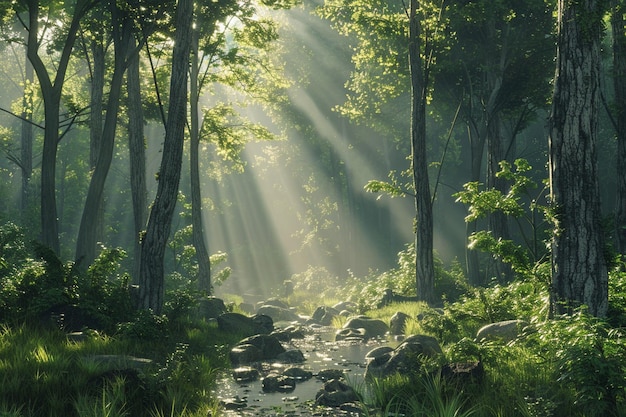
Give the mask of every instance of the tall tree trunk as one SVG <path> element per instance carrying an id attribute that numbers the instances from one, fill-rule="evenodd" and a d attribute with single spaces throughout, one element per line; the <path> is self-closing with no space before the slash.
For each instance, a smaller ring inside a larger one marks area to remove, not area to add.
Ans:
<path id="1" fill-rule="evenodd" d="M 559 0 L 556 73 L 552 109 L 549 120 L 549 147 L 550 193 L 556 229 L 552 238 L 552 279 L 551 312 L 555 314 L 571 313 L 578 305 L 587 305 L 591 314 L 605 316 L 608 306 L 608 277 L 601 223 L 600 198 L 597 170 L 596 140 L 597 142 L 600 68 L 600 38 L 603 12 L 600 0 L 583 0 L 575 2 Z"/>
<path id="2" fill-rule="evenodd" d="M 623 1 L 614 0 L 611 21 L 613 36 L 613 77 L 615 96 L 615 116 L 617 135 L 617 182 L 615 216 L 616 234 L 615 244 L 617 252 L 626 257 L 626 40 L 624 14 Z"/>
<path id="3" fill-rule="evenodd" d="M 106 113 L 97 162 L 93 171 L 82 215 L 77 241 L 75 259 L 84 270 L 92 263 L 96 256 L 98 232 L 99 228 L 98 215 L 102 210 L 103 202 L 104 187 L 113 158 L 115 139 L 121 93 L 128 61 L 128 55 L 132 34 L 130 18 L 113 3 L 111 11 L 115 53 L 114 67 L 106 109 Z"/>
<path id="4" fill-rule="evenodd" d="M 141 99 L 139 53 L 130 55 L 127 73 L 128 115 L 128 132 L 130 168 L 130 180 L 132 200 L 134 233 L 133 238 L 134 245 L 133 258 L 133 283 L 139 284 L 141 253 L 141 234 L 146 225 L 147 215 L 146 159 L 146 150 L 144 138 L 144 117 Z M 131 39 L 130 49 L 135 49 L 135 40 Z"/>
<path id="5" fill-rule="evenodd" d="M 164 290 L 164 256 L 169 235 L 180 181 L 187 105 L 187 86 L 193 12 L 193 0 L 178 0 L 176 15 L 176 32 L 173 52 L 169 102 L 165 136 L 156 197 L 150 212 L 146 233 L 142 244 L 140 282 L 140 308 L 152 310 L 156 315 L 162 312 Z"/>
<path id="6" fill-rule="evenodd" d="M 411 136 L 412 158 L 413 180 L 416 193 L 415 197 L 416 215 L 416 238 L 415 242 L 416 258 L 416 289 L 418 298 L 429 303 L 434 303 L 434 276 L 432 204 L 427 165 L 425 109 L 426 103 L 426 83 L 423 64 L 420 53 L 420 46 L 421 26 L 417 11 L 419 4 L 419 0 L 411 0 L 410 9 L 409 59 L 411 76 L 411 96 L 412 100 L 411 115 Z"/>
<path id="7" fill-rule="evenodd" d="M 29 18 L 27 49 L 27 55 L 37 76 L 44 104 L 45 128 L 41 167 L 41 237 L 42 243 L 50 248 L 58 255 L 60 254 L 59 230 L 56 199 L 56 160 L 60 136 L 59 131 L 60 127 L 59 118 L 62 90 L 70 58 L 76 39 L 80 21 L 84 15 L 93 4 L 85 0 L 78 0 L 75 5 L 74 13 L 68 29 L 62 51 L 56 63 L 56 72 L 54 81 L 50 78 L 50 74 L 39 54 L 39 2 L 27 2 Z"/>
<path id="8" fill-rule="evenodd" d="M 32 65 L 26 56 L 24 79 L 24 92 L 21 115 L 22 120 L 21 125 L 21 148 L 20 159 L 22 179 L 22 185 L 20 207 L 22 213 L 26 213 L 30 205 L 30 183 L 32 175 L 33 163 L 33 128 L 32 124 L 33 96 L 32 86 L 34 79 L 34 73 Z"/>
<path id="9" fill-rule="evenodd" d="M 106 66 L 105 59 L 105 48 L 102 34 L 99 34 L 96 38 L 91 41 L 93 60 L 93 65 L 90 104 L 90 121 L 89 125 L 90 131 L 90 164 L 91 172 L 93 172 L 97 164 L 100 147 L 102 142 L 103 126 L 103 101 L 105 78 L 105 70 Z M 103 225 L 104 217 L 104 208 L 101 204 L 93 221 L 96 226 L 95 235 L 95 241 L 101 241 L 104 234 L 104 229 Z"/>
<path id="10" fill-rule="evenodd" d="M 198 290 L 210 295 L 212 293 L 211 270 L 209 254 L 205 240 L 202 210 L 202 199 L 200 179 L 199 147 L 200 143 L 200 115 L 198 106 L 199 102 L 199 56 L 198 38 L 199 34 L 197 28 L 193 32 L 193 53 L 191 57 L 190 104 L 190 174 L 192 209 L 192 238 L 198 264 Z"/>

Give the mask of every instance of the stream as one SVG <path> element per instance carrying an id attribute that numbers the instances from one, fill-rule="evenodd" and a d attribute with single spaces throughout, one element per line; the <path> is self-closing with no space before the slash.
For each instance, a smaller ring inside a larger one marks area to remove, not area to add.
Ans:
<path id="1" fill-rule="evenodd" d="M 218 380 L 215 394 L 224 405 L 223 415 L 227 417 L 252 416 L 358 416 L 357 412 L 343 411 L 335 408 L 329 409 L 314 406 L 315 396 L 325 383 L 315 377 L 320 371 L 329 369 L 342 370 L 348 383 L 354 387 L 362 386 L 365 367 L 365 355 L 376 347 L 390 344 L 385 340 L 370 340 L 366 342 L 359 340 L 334 341 L 335 329 L 330 327 L 306 328 L 305 339 L 294 339 L 288 343 L 283 343 L 283 347 L 299 349 L 304 355 L 306 361 L 302 364 L 288 365 L 272 363 L 263 364 L 263 369 L 296 366 L 313 373 L 313 378 L 297 382 L 294 390 L 286 393 L 277 392 L 267 393 L 262 390 L 262 377 L 254 381 L 241 384 L 234 380 L 230 372 L 225 372 Z"/>

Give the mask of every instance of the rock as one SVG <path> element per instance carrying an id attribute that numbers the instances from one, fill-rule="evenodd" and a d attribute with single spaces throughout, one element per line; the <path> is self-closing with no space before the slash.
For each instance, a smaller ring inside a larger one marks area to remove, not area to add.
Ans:
<path id="1" fill-rule="evenodd" d="M 204 297 L 199 300 L 199 304 L 198 308 L 199 314 L 201 318 L 210 319 L 214 319 L 227 312 L 228 311 L 225 304 L 223 300 L 216 297 L 211 296 L 207 297 Z"/>
<path id="2" fill-rule="evenodd" d="M 325 306 L 318 306 L 312 315 L 311 320 L 313 322 L 325 326 L 331 325 L 333 318 L 339 315 L 339 311 L 331 307 Z"/>
<path id="3" fill-rule="evenodd" d="M 243 302 L 238 305 L 239 310 L 243 312 L 251 315 L 255 314 L 255 309 L 253 305 L 249 303 L 248 303 Z"/>
<path id="4" fill-rule="evenodd" d="M 348 340 L 357 341 L 365 341 L 367 338 L 366 330 L 362 328 L 355 329 L 348 328 L 338 330 L 335 334 L 335 341 L 350 341 Z"/>
<path id="5" fill-rule="evenodd" d="M 358 307 L 356 303 L 347 301 L 342 301 L 332 306 L 332 308 L 340 312 L 344 311 L 348 311 L 354 313 L 357 311 Z"/>
<path id="6" fill-rule="evenodd" d="M 268 316 L 272 318 L 274 322 L 281 321 L 286 321 L 290 322 L 294 321 L 298 321 L 300 318 L 295 312 L 287 308 L 271 305 L 261 305 L 257 310 L 257 314 L 264 315 Z"/>
<path id="7" fill-rule="evenodd" d="M 365 355 L 365 359 L 367 360 L 371 360 L 388 353 L 392 352 L 394 349 L 389 346 L 380 346 L 371 350 Z"/>
<path id="8" fill-rule="evenodd" d="M 383 321 L 378 319 L 374 319 L 364 316 L 358 316 L 350 319 L 344 324 L 343 329 L 365 329 L 365 338 L 372 338 L 384 336 L 389 330 L 388 326 Z"/>
<path id="9" fill-rule="evenodd" d="M 328 369 L 319 371 L 315 378 L 322 381 L 328 381 L 334 379 L 342 379 L 344 378 L 344 374 L 343 370 L 339 369 Z"/>
<path id="10" fill-rule="evenodd" d="M 339 407 L 344 404 L 349 403 L 358 402 L 359 398 L 354 389 L 345 383 L 337 379 L 333 379 L 326 382 L 323 387 L 316 395 L 315 403 L 320 406 L 335 407 Z"/>
<path id="11" fill-rule="evenodd" d="M 238 410 L 246 407 L 247 403 L 245 399 L 242 399 L 238 397 L 233 397 L 235 398 L 226 398 L 221 400 L 220 403 L 222 407 L 226 410 Z"/>
<path id="12" fill-rule="evenodd" d="M 479 329 L 476 336 L 476 341 L 500 341 L 504 343 L 507 343 L 516 339 L 523 329 L 529 324 L 522 320 L 507 320 L 486 325 Z"/>
<path id="13" fill-rule="evenodd" d="M 285 349 L 277 338 L 273 336 L 265 334 L 259 334 L 244 339 L 240 341 L 238 345 L 252 345 L 259 349 L 261 356 L 260 360 L 273 360 L 286 351 Z"/>
<path id="14" fill-rule="evenodd" d="M 288 310 L 289 306 L 284 302 L 276 298 L 271 298 L 264 301 L 257 303 L 257 311 L 258 313 L 258 309 L 262 306 L 273 306 Z"/>
<path id="15" fill-rule="evenodd" d="M 233 312 L 223 314 L 217 317 L 218 329 L 225 332 L 239 334 L 246 336 L 251 336 L 257 334 L 269 334 L 273 329 L 273 322 L 271 318 L 267 316 L 261 316 L 257 315 L 250 317 L 237 313 L 231 313 Z"/>
<path id="16" fill-rule="evenodd" d="M 271 333 L 274 329 L 274 324 L 272 318 L 268 316 L 260 314 L 257 314 L 251 317 L 252 321 L 259 330 L 259 334 L 267 334 Z"/>
<path id="17" fill-rule="evenodd" d="M 259 373 L 257 369 L 247 366 L 242 366 L 244 367 L 239 367 L 232 370 L 232 375 L 234 380 L 239 383 L 246 383 L 254 381 L 258 379 Z"/>
<path id="18" fill-rule="evenodd" d="M 285 328 L 273 331 L 271 334 L 277 338 L 281 341 L 286 342 L 290 341 L 294 339 L 304 339 L 305 335 L 303 330 L 299 327 L 295 326 L 289 326 Z"/>
<path id="19" fill-rule="evenodd" d="M 274 374 L 270 374 L 262 380 L 262 390 L 267 393 L 274 392 L 290 392 L 295 389 L 296 383 L 295 379 L 289 376 L 285 375 Z"/>
<path id="20" fill-rule="evenodd" d="M 407 320 L 410 316 L 402 312 L 398 311 L 391 317 L 390 322 L 390 333 L 393 335 L 400 335 L 405 333 L 405 328 Z"/>
<path id="21" fill-rule="evenodd" d="M 291 349 L 277 355 L 276 359 L 278 362 L 290 364 L 293 363 L 301 363 L 305 362 L 305 358 L 303 352 L 298 349 Z"/>
<path id="22" fill-rule="evenodd" d="M 422 335 L 414 335 L 407 338 L 395 349 L 387 353 L 382 354 L 373 358 L 367 363 L 365 374 L 365 378 L 383 378 L 398 373 L 407 375 L 419 371 L 421 357 L 434 357 L 443 353 L 437 340 L 430 336 Z"/>
<path id="23" fill-rule="evenodd" d="M 263 359 L 263 356 L 261 351 L 258 347 L 251 344 L 240 344 L 233 347 L 230 351 L 229 355 L 231 363 L 236 366 L 246 364 L 257 362 Z"/>
<path id="24" fill-rule="evenodd" d="M 282 374 L 293 378 L 297 381 L 303 381 L 311 379 L 313 375 L 312 372 L 303 369 L 299 367 L 289 367 L 282 372 Z"/>

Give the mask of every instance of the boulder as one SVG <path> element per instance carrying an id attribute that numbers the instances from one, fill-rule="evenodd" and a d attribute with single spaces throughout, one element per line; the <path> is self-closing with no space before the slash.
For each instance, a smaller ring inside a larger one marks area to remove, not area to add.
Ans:
<path id="1" fill-rule="evenodd" d="M 343 302 L 339 302 L 332 306 L 332 308 L 340 312 L 344 311 L 348 311 L 354 313 L 358 310 L 358 306 L 356 303 L 348 301 L 341 301 Z"/>
<path id="2" fill-rule="evenodd" d="M 398 311 L 391 317 L 390 322 L 390 333 L 393 335 L 400 335 L 405 333 L 405 328 L 407 320 L 410 316 L 402 312 Z"/>
<path id="3" fill-rule="evenodd" d="M 303 381 L 311 379 L 313 375 L 311 371 L 308 371 L 303 369 L 299 367 L 289 367 L 282 372 L 282 374 L 293 378 L 297 381 Z"/>
<path id="4" fill-rule="evenodd" d="M 361 328 L 356 329 L 350 328 L 339 329 L 335 334 L 335 341 L 365 341 L 368 337 L 365 329 Z"/>
<path id="5" fill-rule="evenodd" d="M 322 306 L 317 307 L 312 316 L 311 319 L 312 322 L 325 326 L 331 325 L 333 318 L 339 315 L 340 311 L 333 308 L 334 307 Z"/>
<path id="6" fill-rule="evenodd" d="M 199 300 L 198 311 L 201 318 L 210 319 L 215 319 L 228 311 L 225 304 L 223 300 L 216 297 L 210 296 L 208 297 L 204 297 Z"/>
<path id="7" fill-rule="evenodd" d="M 260 361 L 264 358 L 263 357 L 261 350 L 257 347 L 251 344 L 240 344 L 235 346 L 230 350 L 229 355 L 230 360 L 232 364 L 236 366 L 239 365 L 248 364 Z"/>
<path id="8" fill-rule="evenodd" d="M 241 366 L 243 367 L 238 367 L 232 370 L 232 375 L 234 380 L 239 383 L 246 383 L 254 381 L 259 378 L 259 373 L 257 369 L 247 366 Z"/>
<path id="9" fill-rule="evenodd" d="M 377 319 L 373 319 L 365 316 L 358 316 L 349 319 L 344 325 L 342 329 L 365 329 L 365 338 L 372 338 L 385 336 L 385 334 L 390 330 L 386 323 L 381 320 Z"/>
<path id="10" fill-rule="evenodd" d="M 516 339 L 525 327 L 529 324 L 522 320 L 507 320 L 486 325 L 479 329 L 476 336 L 476 341 L 500 341 L 504 343 L 507 343 Z"/>
<path id="11" fill-rule="evenodd" d="M 296 385 L 295 379 L 289 376 L 285 375 L 271 373 L 262 379 L 262 390 L 267 393 L 274 392 L 290 392 L 294 390 Z"/>
<path id="12" fill-rule="evenodd" d="M 225 332 L 239 334 L 246 336 L 251 336 L 257 334 L 267 334 L 273 331 L 273 322 L 271 318 L 267 316 L 262 316 L 256 315 L 252 317 L 249 317 L 242 314 L 230 312 L 217 316 L 218 329 Z"/>
<path id="13" fill-rule="evenodd" d="M 341 380 L 333 379 L 324 383 L 322 388 L 316 395 L 315 404 L 319 406 L 335 407 L 339 407 L 344 404 L 358 402 L 359 398 L 354 389 Z"/>
<path id="14" fill-rule="evenodd" d="M 290 341 L 294 339 L 304 339 L 305 335 L 303 330 L 299 327 L 295 326 L 289 326 L 283 329 L 278 329 L 274 331 L 270 334 L 276 337 L 281 341 L 286 342 Z"/>
<path id="15" fill-rule="evenodd" d="M 291 349 L 281 353 L 276 356 L 276 360 L 281 363 L 290 364 L 297 363 L 301 363 L 305 362 L 305 358 L 303 352 L 298 349 Z"/>
<path id="16" fill-rule="evenodd" d="M 371 359 L 367 364 L 365 374 L 366 378 L 382 378 L 390 376 L 396 373 L 407 375 L 417 372 L 420 368 L 420 358 L 425 357 L 435 357 L 443 353 L 437 340 L 431 336 L 423 335 L 414 335 L 407 338 L 395 349 L 387 353 L 383 353 Z"/>
<path id="17" fill-rule="evenodd" d="M 244 339 L 238 343 L 238 346 L 245 345 L 252 345 L 259 349 L 261 356 L 260 360 L 273 360 L 286 351 L 285 349 L 277 338 L 273 336 L 264 334 L 259 334 Z"/>
<path id="18" fill-rule="evenodd" d="M 372 360 L 376 358 L 385 354 L 387 354 L 393 351 L 394 349 L 389 346 L 379 346 L 369 351 L 365 356 L 366 361 Z"/>
<path id="19" fill-rule="evenodd" d="M 261 315 L 265 315 L 271 317 L 274 322 L 281 321 L 288 321 L 290 322 L 299 320 L 300 318 L 295 312 L 290 309 L 272 305 L 261 305 L 257 310 L 257 314 Z"/>
<path id="20" fill-rule="evenodd" d="M 260 307 L 263 306 L 267 305 L 272 306 L 279 307 L 283 309 L 289 309 L 289 305 L 288 305 L 284 302 L 276 298 L 271 298 L 264 301 L 258 302 L 257 305 L 257 312 Z"/>
<path id="21" fill-rule="evenodd" d="M 344 378 L 344 374 L 343 370 L 339 369 L 326 369 L 318 372 L 317 376 L 316 374 L 316 379 L 323 381 L 328 381 L 334 379 L 342 379 Z"/>

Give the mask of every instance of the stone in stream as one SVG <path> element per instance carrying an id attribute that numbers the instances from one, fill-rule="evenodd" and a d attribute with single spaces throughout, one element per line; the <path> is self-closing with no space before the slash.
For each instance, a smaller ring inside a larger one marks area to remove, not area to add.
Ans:
<path id="1" fill-rule="evenodd" d="M 230 351 L 229 356 L 231 363 L 236 366 L 244 364 L 248 364 L 260 361 L 262 358 L 262 352 L 258 347 L 251 344 L 246 343 L 242 343 L 233 347 Z"/>
<path id="2" fill-rule="evenodd" d="M 324 306 L 318 306 L 314 312 L 310 320 L 310 322 L 322 325 L 323 326 L 327 326 L 331 325 L 334 318 L 339 315 L 340 311 L 332 307 Z"/>
<path id="3" fill-rule="evenodd" d="M 257 334 L 269 334 L 274 330 L 273 321 L 269 316 L 257 315 L 249 317 L 242 314 L 230 312 L 217 316 L 218 329 L 225 332 L 232 333 L 241 334 L 245 336 L 251 336 Z"/>
<path id="4" fill-rule="evenodd" d="M 364 341 L 367 339 L 366 330 L 362 328 L 345 328 L 338 330 L 335 334 L 335 341 Z"/>
<path id="5" fill-rule="evenodd" d="M 282 373 L 282 374 L 293 378 L 298 381 L 303 381 L 311 379 L 313 375 L 312 372 L 303 369 L 298 367 L 292 367 L 285 369 Z"/>
<path id="6" fill-rule="evenodd" d="M 271 317 L 275 322 L 280 321 L 286 321 L 291 322 L 300 320 L 300 317 L 293 311 L 291 309 L 273 305 L 261 305 L 257 310 L 257 314 L 264 315 Z"/>
<path id="7" fill-rule="evenodd" d="M 265 334 L 260 334 L 258 335 L 251 336 L 240 341 L 236 347 L 242 345 L 252 345 L 259 349 L 260 353 L 260 357 L 259 360 L 274 360 L 281 354 L 286 352 L 285 349 L 277 338 L 273 336 Z"/>
<path id="8" fill-rule="evenodd" d="M 365 333 L 365 337 L 369 339 L 372 338 L 385 336 L 385 334 L 390 330 L 386 323 L 378 319 L 374 319 L 364 316 L 351 317 L 344 325 L 342 329 L 364 329 Z"/>
<path id="9" fill-rule="evenodd" d="M 294 390 L 296 385 L 296 380 L 292 377 L 285 375 L 271 373 L 262 379 L 262 390 L 267 393 L 274 392 L 290 392 Z"/>
<path id="10" fill-rule="evenodd" d="M 316 395 L 315 401 L 316 405 L 332 407 L 339 407 L 344 404 L 349 403 L 354 403 L 359 401 L 358 395 L 356 393 L 353 388 L 340 380 L 336 379 L 332 379 L 324 384 L 322 388 Z"/>
<path id="11" fill-rule="evenodd" d="M 237 382 L 241 384 L 251 382 L 257 380 L 259 377 L 259 373 L 257 369 L 247 366 L 242 366 L 244 367 L 239 367 L 232 370 L 233 379 Z"/>
<path id="12" fill-rule="evenodd" d="M 344 378 L 344 374 L 343 370 L 339 369 L 325 369 L 327 370 L 322 370 L 317 373 L 316 378 L 317 379 L 323 381 L 328 381 L 334 379 L 340 379 Z"/>
<path id="13" fill-rule="evenodd" d="M 305 362 L 305 358 L 303 352 L 298 349 L 291 349 L 284 352 L 280 353 L 276 356 L 276 360 L 282 363 L 292 364 L 293 363 L 301 363 Z"/>

